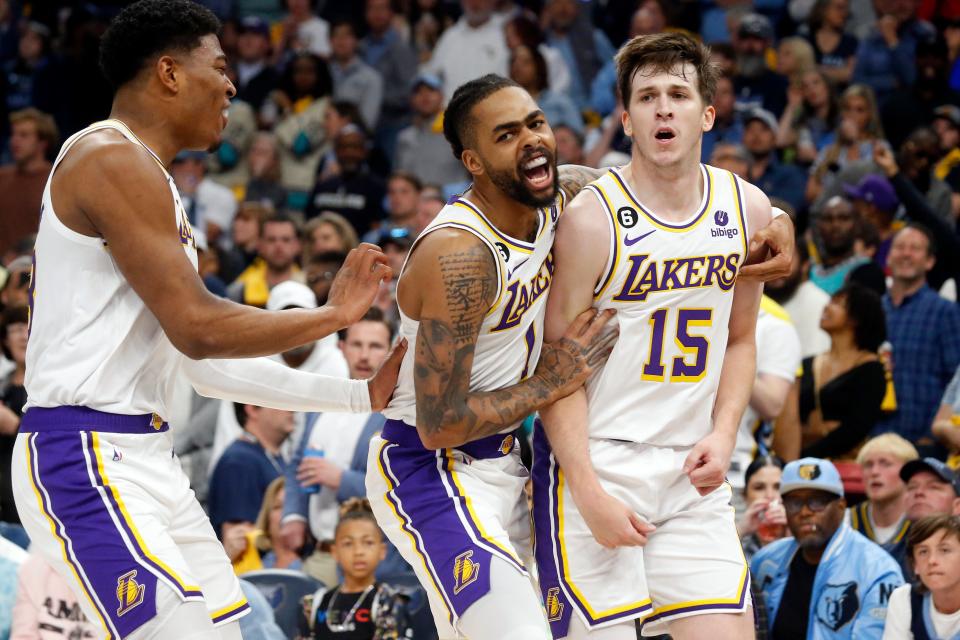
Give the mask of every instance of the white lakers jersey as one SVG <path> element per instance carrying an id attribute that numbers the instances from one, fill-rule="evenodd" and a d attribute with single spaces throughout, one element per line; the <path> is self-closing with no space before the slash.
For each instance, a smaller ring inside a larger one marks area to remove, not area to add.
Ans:
<path id="1" fill-rule="evenodd" d="M 26 407 L 77 405 L 111 413 L 169 415 L 168 398 L 173 394 L 173 380 L 181 357 L 162 330 L 158 321 L 122 275 L 104 238 L 81 235 L 68 228 L 58 218 L 51 195 L 51 180 L 57 167 L 79 138 L 97 130 L 114 129 L 153 157 L 163 171 L 170 188 L 169 210 L 180 231 L 180 241 L 193 266 L 198 266 L 193 234 L 173 180 L 158 158 L 121 121 L 109 120 L 94 124 L 67 139 L 57 157 L 43 193 L 40 224 L 35 246 L 33 275 L 30 285 L 30 316 L 25 385 L 29 399 Z"/>
<path id="2" fill-rule="evenodd" d="M 546 298 L 554 268 L 551 251 L 557 224 L 564 202 L 562 191 L 553 206 L 538 211 L 539 226 L 535 240 L 531 243 L 512 238 L 500 232 L 472 202 L 462 196 L 444 207 L 418 238 L 417 242 L 436 229 L 451 228 L 466 231 L 480 238 L 493 254 L 497 266 L 499 285 L 496 300 L 482 322 L 475 350 L 470 383 L 470 391 L 491 391 L 518 383 L 534 372 L 542 345 Z M 410 345 L 401 366 L 397 389 L 390 404 L 383 412 L 386 417 L 415 425 L 416 417 L 413 363 L 419 322 L 411 319 L 401 311 L 400 336 L 407 338 Z M 514 424 L 503 431 L 512 430 Z"/>
<path id="3" fill-rule="evenodd" d="M 677 447 L 692 445 L 712 431 L 711 417 L 727 340 L 729 318 L 735 281 L 747 253 L 748 237 L 741 183 L 731 172 L 702 165 L 703 200 L 683 223 L 666 222 L 642 204 L 625 179 L 625 169 L 614 169 L 586 187 L 598 198 L 609 219 L 611 240 L 606 268 L 594 294 L 598 309 L 615 308 L 621 335 L 605 367 L 587 383 L 590 436 Z"/>

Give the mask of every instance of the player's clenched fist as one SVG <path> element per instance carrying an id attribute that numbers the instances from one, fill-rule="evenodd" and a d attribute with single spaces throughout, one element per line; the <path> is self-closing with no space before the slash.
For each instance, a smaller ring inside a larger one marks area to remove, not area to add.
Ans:
<path id="1" fill-rule="evenodd" d="M 387 264 L 387 258 L 377 246 L 367 243 L 362 243 L 350 252 L 343 265 L 338 272 L 331 286 L 326 305 L 336 310 L 341 319 L 341 326 L 345 327 L 360 320 L 372 304 L 382 282 L 392 277 L 392 270 Z"/>
<path id="2" fill-rule="evenodd" d="M 586 495 L 575 496 L 575 501 L 580 512 L 598 543 L 607 548 L 615 548 L 621 546 L 645 546 L 649 536 L 655 530 L 654 526 L 643 521 L 637 513 L 623 502 L 599 488 Z"/>
<path id="3" fill-rule="evenodd" d="M 708 494 L 725 482 L 735 440 L 723 433 L 713 432 L 696 444 L 686 458 L 682 471 L 689 476 L 690 481 L 701 496 Z"/>

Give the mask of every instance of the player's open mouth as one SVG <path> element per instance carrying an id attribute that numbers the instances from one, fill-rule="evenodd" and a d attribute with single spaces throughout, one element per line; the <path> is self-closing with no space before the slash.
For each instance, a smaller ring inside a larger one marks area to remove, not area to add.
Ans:
<path id="1" fill-rule="evenodd" d="M 521 164 L 522 173 L 532 190 L 537 191 L 547 188 L 553 183 L 553 169 L 546 155 L 537 155 L 537 156 Z"/>
<path id="2" fill-rule="evenodd" d="M 668 144 L 676 137 L 676 133 L 671 129 L 666 127 L 662 127 L 655 132 L 655 139 L 661 144 Z"/>
<path id="3" fill-rule="evenodd" d="M 221 118 L 222 128 L 226 128 L 229 120 L 229 112 L 227 108 L 226 108 L 221 111 Z"/>

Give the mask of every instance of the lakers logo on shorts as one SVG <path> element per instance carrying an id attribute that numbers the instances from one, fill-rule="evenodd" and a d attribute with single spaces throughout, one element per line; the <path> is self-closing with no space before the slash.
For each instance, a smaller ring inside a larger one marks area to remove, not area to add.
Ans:
<path id="1" fill-rule="evenodd" d="M 118 577 L 116 594 L 120 605 L 117 610 L 117 615 L 122 616 L 142 603 L 144 598 L 145 586 L 138 583 L 135 579 L 137 574 L 137 570 L 133 570 Z"/>
<path id="2" fill-rule="evenodd" d="M 514 443 L 514 439 L 512 435 L 507 435 L 503 440 L 499 448 L 499 450 L 503 455 L 507 455 L 512 451 Z"/>
<path id="3" fill-rule="evenodd" d="M 455 582 L 454 589 L 454 594 L 457 594 L 466 587 L 475 582 L 479 575 L 480 568 L 480 564 L 470 560 L 473 554 L 473 550 L 469 550 L 456 557 L 454 565 L 454 578 Z"/>
<path id="4" fill-rule="evenodd" d="M 815 464 L 806 464 L 800 466 L 798 469 L 798 474 L 802 479 L 810 481 L 817 479 L 821 474 L 819 466 Z"/>
<path id="5" fill-rule="evenodd" d="M 163 424 L 163 419 L 158 415 L 154 413 L 151 418 L 151 425 L 154 429 L 158 431 L 162 428 Z"/>
<path id="6" fill-rule="evenodd" d="M 549 622 L 558 621 L 562 616 L 565 604 L 560 601 L 559 594 L 559 587 L 553 587 L 548 590 L 545 605 Z"/>

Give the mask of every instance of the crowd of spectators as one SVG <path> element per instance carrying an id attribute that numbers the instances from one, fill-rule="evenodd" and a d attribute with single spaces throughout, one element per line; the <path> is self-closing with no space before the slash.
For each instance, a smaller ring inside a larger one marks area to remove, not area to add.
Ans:
<path id="1" fill-rule="evenodd" d="M 201 276 L 211 292 L 241 303 L 277 310 L 322 306 L 347 252 L 362 240 L 380 244 L 397 272 L 414 241 L 450 197 L 469 186 L 469 175 L 443 136 L 444 106 L 459 84 L 488 72 L 510 77 L 537 99 L 555 133 L 559 162 L 604 167 L 628 162 L 631 144 L 622 130 L 613 54 L 628 37 L 667 31 L 688 32 L 710 45 L 721 72 L 714 102 L 715 125 L 703 138 L 702 159 L 756 184 L 795 220 L 798 248 L 790 277 L 767 284 L 757 331 L 758 369 L 730 472 L 745 550 L 752 561 L 759 636 L 775 638 L 849 638 L 878 638 L 887 606 L 897 614 L 882 637 L 895 639 L 925 614 L 931 637 L 952 637 L 960 628 L 960 583 L 938 583 L 940 547 L 960 544 L 960 310 L 957 306 L 960 256 L 960 1 L 947 0 L 197 0 L 219 15 L 230 77 L 237 88 L 222 143 L 214 152 L 181 152 L 169 168 L 198 239 Z M 383 415 L 298 414 L 201 398 L 183 381 L 174 427 L 176 453 L 238 572 L 291 569 L 329 588 L 317 592 L 298 633 L 310 638 L 319 612 L 390 601 L 388 626 L 405 617 L 396 601 L 423 608 L 412 571 L 373 527 L 361 504 L 368 443 L 383 422 Z M 0 640 L 13 628 L 15 638 L 82 637 L 87 625 L 72 593 L 28 548 L 10 489 L 10 458 L 22 408 L 32 245 L 44 186 L 63 140 L 110 112 L 111 93 L 97 66 L 99 36 L 126 1 L 0 0 L 0 497 Z M 384 358 L 399 323 L 393 285 L 384 288 L 367 317 L 337 335 L 274 357 L 287 366 L 328 375 L 368 378 Z M 352 569 L 346 546 L 372 548 L 370 575 Z M 844 587 L 850 583 L 875 585 L 857 594 Z M 363 596 L 334 590 L 343 581 Z M 254 632 L 272 638 L 265 622 Z"/>

